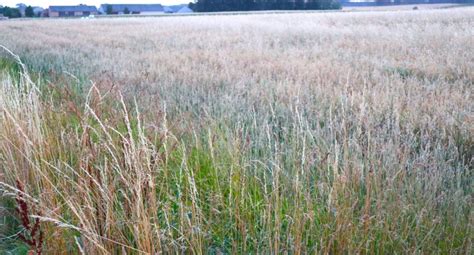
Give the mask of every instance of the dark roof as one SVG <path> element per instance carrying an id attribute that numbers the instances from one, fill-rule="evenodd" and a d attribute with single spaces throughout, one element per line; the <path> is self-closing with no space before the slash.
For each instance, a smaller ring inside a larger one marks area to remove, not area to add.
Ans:
<path id="1" fill-rule="evenodd" d="M 125 9 L 127 9 L 131 12 L 163 12 L 164 10 L 163 6 L 160 4 L 102 4 L 100 8 L 104 13 L 107 9 L 107 6 L 110 5 L 112 6 L 112 11 L 115 12 L 124 12 Z"/>
<path id="2" fill-rule="evenodd" d="M 79 5 L 75 6 L 50 6 L 49 9 L 50 11 L 57 12 L 66 12 L 70 11 L 79 12 L 97 12 L 97 8 L 94 6 L 82 5 Z"/>

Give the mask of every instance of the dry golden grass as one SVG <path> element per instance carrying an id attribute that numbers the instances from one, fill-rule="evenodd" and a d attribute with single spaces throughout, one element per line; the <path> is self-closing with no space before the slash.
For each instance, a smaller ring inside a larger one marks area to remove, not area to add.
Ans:
<path id="1" fill-rule="evenodd" d="M 41 219 L 45 253 L 82 252 L 86 254 L 183 252 L 192 253 L 418 253 L 472 253 L 473 215 L 472 208 L 473 167 L 474 7 L 452 9 L 387 12 L 266 14 L 238 16 L 210 16 L 76 20 L 65 19 L 0 22 L 0 43 L 19 55 L 36 77 L 32 80 L 3 54 L 0 97 L 0 189 L 5 192 L 5 208 L 9 208 L 9 198 L 22 195 L 28 203 L 32 219 Z M 15 242 L 15 231 L 22 231 L 12 222 L 4 226 L 8 250 L 22 242 Z M 18 179 L 24 186 L 25 195 L 16 183 Z"/>
<path id="2" fill-rule="evenodd" d="M 445 3 L 443 4 L 421 4 L 399 5 L 377 6 L 347 6 L 343 7 L 343 11 L 366 11 L 364 12 L 373 11 L 400 11 L 423 10 L 443 9 L 458 8 L 462 8 L 466 7 L 466 5 L 460 4 L 455 4 Z"/>

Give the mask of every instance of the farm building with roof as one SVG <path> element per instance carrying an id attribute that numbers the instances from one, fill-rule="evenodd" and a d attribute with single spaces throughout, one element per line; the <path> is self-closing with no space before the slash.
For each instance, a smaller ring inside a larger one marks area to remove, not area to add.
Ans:
<path id="1" fill-rule="evenodd" d="M 191 9 L 187 6 L 183 6 L 182 8 L 177 11 L 177 13 L 193 13 L 193 10 Z"/>
<path id="2" fill-rule="evenodd" d="M 72 6 L 50 6 L 49 9 L 49 17 L 82 17 L 92 15 L 97 15 L 98 11 L 96 7 L 94 6 L 83 5 L 81 4 L 82 5 Z"/>

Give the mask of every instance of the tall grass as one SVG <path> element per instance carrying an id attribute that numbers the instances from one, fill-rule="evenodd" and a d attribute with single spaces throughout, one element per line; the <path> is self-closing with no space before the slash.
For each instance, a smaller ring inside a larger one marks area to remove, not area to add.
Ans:
<path id="1" fill-rule="evenodd" d="M 337 18 L 336 30 L 360 16 L 365 23 L 376 22 L 376 27 L 395 23 L 399 18 L 389 14 L 310 14 L 270 17 L 272 21 L 301 19 L 306 25 L 299 26 L 287 37 L 284 25 L 274 26 L 260 37 L 256 32 L 269 27 L 264 16 L 237 18 L 235 22 L 220 28 L 219 22 L 202 17 L 178 18 L 162 22 L 180 23 L 195 18 L 198 22 L 188 26 L 210 33 L 209 42 L 198 42 L 188 50 L 197 55 L 180 55 L 165 61 L 160 55 L 139 61 L 131 53 L 138 49 L 128 45 L 126 41 L 94 42 L 111 58 L 92 60 L 89 66 L 81 66 L 80 46 L 60 55 L 72 65 L 77 64 L 78 78 L 62 72 L 63 59 L 47 58 L 42 51 L 32 50 L 26 59 L 35 72 L 31 79 L 25 66 L 3 59 L 0 93 L 0 180 L 6 217 L 1 227 L 5 249 L 28 250 L 33 248 L 19 238 L 20 233 L 30 240 L 34 236 L 22 221 L 25 215 L 13 209 L 25 201 L 31 223 L 39 220 L 44 239 L 41 248 L 44 254 L 59 253 L 105 254 L 114 253 L 293 253 L 297 254 L 314 253 L 437 253 L 472 254 L 473 221 L 472 198 L 473 173 L 472 98 L 473 66 L 468 35 L 453 33 L 473 23 L 470 9 L 427 12 L 422 16 L 402 15 L 415 21 L 420 27 L 403 23 L 394 29 L 393 48 L 384 49 L 383 36 L 364 29 L 374 43 L 351 34 L 343 40 L 327 27 Z M 333 39 L 335 51 L 325 55 L 313 46 L 307 56 L 301 55 L 313 41 L 325 45 Z M 82 29 L 79 21 L 46 21 L 35 28 L 61 23 L 61 29 Z M 436 27 L 435 19 L 449 24 L 438 34 L 420 32 L 427 27 Z M 42 45 L 21 41 L 14 48 L 21 53 Z M 364 52 L 356 53 L 344 49 L 341 43 L 357 44 L 357 37 Z M 116 60 L 115 66 L 105 74 L 91 68 Z M 231 56 L 248 43 L 258 49 L 235 57 Z M 94 26 L 109 30 L 113 23 L 118 21 L 98 21 Z M 110 44 L 123 47 L 124 61 L 116 51 L 106 49 Z M 54 41 L 50 37 L 41 39 L 51 45 L 70 40 L 64 37 Z M 311 30 L 314 19 L 326 22 L 318 31 Z M 407 60 L 416 48 L 420 56 L 411 63 Z M 179 43 L 196 34 L 173 36 Z M 436 37 L 431 46 L 419 38 Z M 150 40 L 148 51 L 161 52 Z M 145 26 L 142 21 L 132 20 L 129 26 Z M 454 36 L 449 42 L 438 41 L 444 35 Z M 257 23 L 244 30 L 249 18 Z M 440 53 L 430 60 L 429 50 Z M 97 79 L 97 84 L 86 80 L 88 76 Z M 451 52 L 446 51 L 452 45 L 460 46 Z M 269 50 L 263 49 L 267 42 L 273 43 Z M 377 56 L 384 56 L 381 62 L 373 62 Z M 233 36 L 227 29 L 241 33 Z M 227 17 L 209 18 L 227 21 Z M 138 37 L 143 31 L 132 30 Z M 87 40 L 76 45 L 89 45 Z M 395 53 L 404 49 L 408 54 Z"/>

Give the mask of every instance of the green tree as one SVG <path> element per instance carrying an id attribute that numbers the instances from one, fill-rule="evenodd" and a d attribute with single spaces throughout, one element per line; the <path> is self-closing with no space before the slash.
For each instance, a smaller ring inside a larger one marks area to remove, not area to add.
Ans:
<path id="1" fill-rule="evenodd" d="M 106 13 L 109 15 L 113 13 L 113 6 L 111 5 L 107 5 L 106 9 Z"/>
<path id="2" fill-rule="evenodd" d="M 28 17 L 34 17 L 34 11 L 32 6 L 28 6 L 27 8 L 26 6 L 25 12 L 25 16 Z"/>
<path id="3" fill-rule="evenodd" d="M 231 11 L 267 10 L 306 10 L 333 9 L 339 9 L 340 7 L 339 0 L 197 0 L 194 4 L 189 5 L 192 10 L 199 12 Z M 390 1 L 388 0 L 375 0 L 378 1 Z"/>
<path id="4" fill-rule="evenodd" d="M 17 18 L 21 17 L 21 13 L 20 13 L 19 9 L 15 8 L 5 7 L 3 9 L 3 14 L 5 17 L 12 18 Z"/>

